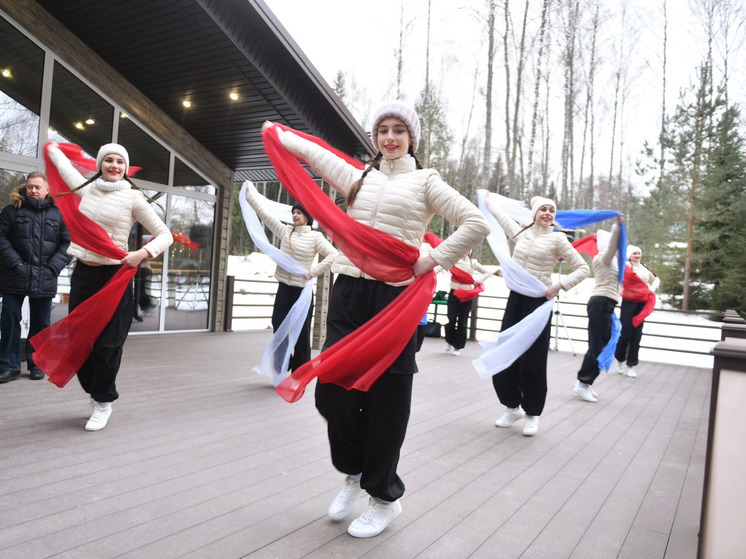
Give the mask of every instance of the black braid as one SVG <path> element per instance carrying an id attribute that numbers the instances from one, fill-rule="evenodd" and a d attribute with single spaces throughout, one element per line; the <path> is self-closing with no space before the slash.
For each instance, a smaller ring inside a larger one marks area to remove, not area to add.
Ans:
<path id="1" fill-rule="evenodd" d="M 98 170 L 98 172 L 79 186 L 65 192 L 60 193 L 54 196 L 58 198 L 64 195 L 69 194 L 81 189 L 89 184 L 93 182 L 98 178 L 102 176 L 102 172 Z"/>
<path id="2" fill-rule="evenodd" d="M 384 155 L 379 151 L 376 156 L 372 159 L 370 163 L 363 173 L 360 179 L 353 184 L 347 195 L 346 200 L 346 204 L 349 209 L 351 207 L 360 189 L 365 178 L 371 169 L 377 166 Z"/>

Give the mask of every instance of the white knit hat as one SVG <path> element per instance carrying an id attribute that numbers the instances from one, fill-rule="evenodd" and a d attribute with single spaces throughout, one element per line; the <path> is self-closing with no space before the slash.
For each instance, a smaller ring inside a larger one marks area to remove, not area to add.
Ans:
<path id="1" fill-rule="evenodd" d="M 531 198 L 530 203 L 532 218 L 536 218 L 536 214 L 540 207 L 547 205 L 552 206 L 556 211 L 556 205 L 554 201 L 548 198 L 543 197 L 539 196 L 535 196 Z"/>
<path id="2" fill-rule="evenodd" d="M 414 110 L 408 105 L 400 101 L 395 101 L 379 108 L 374 117 L 372 126 L 371 137 L 374 147 L 378 148 L 377 135 L 378 137 L 378 128 L 381 122 L 386 118 L 391 117 L 395 117 L 403 121 L 406 125 L 410 134 L 413 151 L 416 152 L 418 147 L 421 129 L 419 119 Z"/>
<path id="3" fill-rule="evenodd" d="M 121 156 L 125 162 L 125 173 L 126 175 L 130 165 L 128 152 L 122 145 L 114 143 L 104 145 L 100 147 L 96 160 L 97 164 L 97 168 L 100 172 L 102 162 L 105 157 L 110 154 L 116 154 Z"/>
<path id="4" fill-rule="evenodd" d="M 637 246 L 633 245 L 628 245 L 627 248 L 626 254 L 628 259 L 631 254 L 635 252 L 640 252 L 638 253 L 642 254 L 641 248 Z"/>

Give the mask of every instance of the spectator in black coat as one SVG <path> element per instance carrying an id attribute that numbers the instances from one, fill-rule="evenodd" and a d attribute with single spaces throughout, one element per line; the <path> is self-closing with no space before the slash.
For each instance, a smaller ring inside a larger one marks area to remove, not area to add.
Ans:
<path id="1" fill-rule="evenodd" d="M 58 277 L 62 270 L 73 258 L 66 253 L 70 243 L 70 235 L 63 221 L 61 212 L 54 204 L 50 195 L 46 177 L 43 173 L 35 172 L 28 175 L 26 183 L 15 188 L 11 194 L 11 203 L 0 212 L 0 291 L 2 295 L 2 310 L 0 314 L 0 384 L 20 377 L 21 308 L 25 298 L 29 298 L 30 321 L 28 339 L 50 325 L 52 299 L 57 293 Z M 26 343 L 27 366 L 32 380 L 44 379 L 44 374 L 33 362 L 33 347 Z"/>

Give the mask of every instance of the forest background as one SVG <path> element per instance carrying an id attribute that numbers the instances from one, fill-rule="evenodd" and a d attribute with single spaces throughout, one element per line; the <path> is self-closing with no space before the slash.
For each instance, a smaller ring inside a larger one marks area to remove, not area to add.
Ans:
<path id="1" fill-rule="evenodd" d="M 630 242 L 643 248 L 643 261 L 662 278 L 661 297 L 677 309 L 746 310 L 746 158 L 743 117 L 740 106 L 746 96 L 743 47 L 746 13 L 742 0 L 621 0 L 423 0 L 382 4 L 377 2 L 266 0 L 269 6 L 356 119 L 368 130 L 373 112 L 384 101 L 398 98 L 414 105 L 421 119 L 422 135 L 418 155 L 424 166 L 438 169 L 445 180 L 472 201 L 479 187 L 524 201 L 537 194 L 556 199 L 559 208 L 613 209 L 626 213 Z M 234 225 L 234 254 L 244 254 L 252 248 L 238 216 Z M 436 217 L 429 228 L 443 238 L 451 232 L 451 226 Z M 276 187 L 264 185 L 266 195 L 285 202 L 287 195 Z M 475 256 L 485 263 L 495 262 L 486 243 Z M 592 234 L 593 227 L 575 235 Z"/>

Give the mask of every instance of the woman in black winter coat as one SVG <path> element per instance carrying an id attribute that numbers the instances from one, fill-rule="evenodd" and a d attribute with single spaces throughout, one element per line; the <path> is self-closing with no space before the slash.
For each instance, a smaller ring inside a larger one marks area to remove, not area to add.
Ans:
<path id="1" fill-rule="evenodd" d="M 0 383 L 11 381 L 20 375 L 21 308 L 25 297 L 29 298 L 30 321 L 28 339 L 50 325 L 52 299 L 57 293 L 57 279 L 62 270 L 73 258 L 66 253 L 70 243 L 70 235 L 63 221 L 61 212 L 54 204 L 49 192 L 46 177 L 43 173 L 35 172 L 29 175 L 26 184 L 16 187 L 11 194 L 11 203 L 0 212 L 0 291 L 2 295 L 2 310 L 0 314 Z M 33 359 L 34 347 L 26 343 L 26 358 L 31 380 L 43 379 L 45 374 L 35 366 Z"/>

